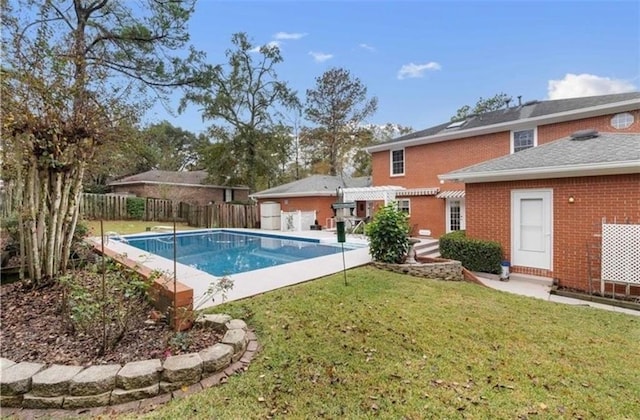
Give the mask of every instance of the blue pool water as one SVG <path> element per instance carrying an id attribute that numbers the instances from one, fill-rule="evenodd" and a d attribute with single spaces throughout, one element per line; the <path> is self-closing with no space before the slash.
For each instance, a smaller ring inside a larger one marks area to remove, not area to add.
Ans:
<path id="1" fill-rule="evenodd" d="M 337 244 L 321 244 L 318 240 L 298 238 L 282 237 L 273 235 L 251 234 L 220 230 L 201 232 L 185 232 L 176 234 L 177 252 L 177 262 L 184 264 L 216 276 L 222 276 L 240 273 L 342 252 L 342 248 Z M 159 256 L 173 260 L 173 233 L 126 237 L 126 241 L 129 245 Z M 354 244 L 345 244 L 345 251 L 354 248 Z"/>

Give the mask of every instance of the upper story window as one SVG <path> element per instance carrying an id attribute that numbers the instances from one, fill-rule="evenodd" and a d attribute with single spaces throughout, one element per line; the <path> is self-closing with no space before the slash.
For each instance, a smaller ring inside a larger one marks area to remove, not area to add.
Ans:
<path id="1" fill-rule="evenodd" d="M 233 189 L 230 189 L 228 188 L 224 190 L 224 201 L 226 202 L 230 202 L 234 200 L 233 193 Z"/>
<path id="2" fill-rule="evenodd" d="M 634 122 L 634 116 L 630 113 L 619 113 L 614 115 L 611 119 L 611 126 L 616 129 L 625 129 L 631 126 Z"/>
<path id="3" fill-rule="evenodd" d="M 537 130 L 533 128 L 529 129 L 514 131 L 512 131 L 511 136 L 511 153 L 513 153 L 528 149 L 537 146 Z"/>
<path id="4" fill-rule="evenodd" d="M 391 163 L 391 176 L 404 175 L 405 170 L 404 153 L 404 149 L 400 149 L 398 150 L 392 150 L 390 154 Z"/>

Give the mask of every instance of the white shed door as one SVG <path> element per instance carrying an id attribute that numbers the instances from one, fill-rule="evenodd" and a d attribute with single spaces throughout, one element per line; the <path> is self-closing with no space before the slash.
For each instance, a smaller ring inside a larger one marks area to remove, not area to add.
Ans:
<path id="1" fill-rule="evenodd" d="M 512 192 L 512 264 L 516 265 L 551 270 L 552 264 L 552 190 L 518 190 Z"/>

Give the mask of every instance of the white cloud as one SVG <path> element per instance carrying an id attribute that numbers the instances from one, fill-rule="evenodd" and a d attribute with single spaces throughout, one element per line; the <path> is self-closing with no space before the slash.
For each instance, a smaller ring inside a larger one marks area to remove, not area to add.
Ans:
<path id="1" fill-rule="evenodd" d="M 398 72 L 397 77 L 400 80 L 407 78 L 418 78 L 423 77 L 426 71 L 435 71 L 441 69 L 441 65 L 436 62 L 430 62 L 423 64 L 416 64 L 412 62 L 408 64 L 403 65 Z"/>
<path id="2" fill-rule="evenodd" d="M 557 80 L 548 80 L 548 99 L 561 99 L 609 94 L 622 93 L 636 90 L 636 87 L 628 81 L 620 79 L 615 79 L 588 74 L 575 74 L 567 73 L 563 79 Z"/>
<path id="3" fill-rule="evenodd" d="M 273 35 L 273 38 L 277 40 L 297 40 L 302 38 L 308 35 L 307 33 L 295 33 L 281 32 L 277 32 L 277 33 Z"/>
<path id="4" fill-rule="evenodd" d="M 266 44 L 263 46 L 269 47 L 276 47 L 280 48 L 282 44 L 278 41 L 271 41 Z M 262 47 L 262 46 L 257 46 L 249 50 L 249 52 L 256 53 L 258 53 Z"/>
<path id="5" fill-rule="evenodd" d="M 365 43 L 362 43 L 358 46 L 369 51 L 374 52 L 377 50 L 372 46 L 369 45 Z"/>
<path id="6" fill-rule="evenodd" d="M 316 52 L 310 51 L 308 54 L 312 56 L 314 60 L 315 61 L 319 63 L 326 61 L 332 58 L 333 58 L 333 54 L 328 54 L 320 52 Z"/>

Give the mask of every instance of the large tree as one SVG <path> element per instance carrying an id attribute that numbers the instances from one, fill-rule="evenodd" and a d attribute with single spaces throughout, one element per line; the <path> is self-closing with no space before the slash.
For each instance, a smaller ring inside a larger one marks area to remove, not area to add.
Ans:
<path id="1" fill-rule="evenodd" d="M 145 92 L 150 87 L 156 95 L 166 95 L 175 86 L 195 82 L 192 66 L 202 55 L 184 48 L 188 41 L 187 22 L 193 10 L 193 1 L 140 0 L 137 4 L 110 0 L 5 0 L 1 2 L 3 20 L 2 43 L 2 92 L 3 163 L 12 162 L 11 172 L 21 205 L 18 215 L 28 274 L 32 282 L 39 283 L 52 279 L 66 268 L 78 216 L 83 176 L 88 162 L 101 142 L 112 140 L 114 129 L 136 117 L 134 110 L 144 109 Z"/>
<path id="2" fill-rule="evenodd" d="M 197 146 L 198 148 L 198 139 L 196 135 L 189 131 L 173 125 L 167 121 L 162 122 L 151 125 L 142 130 L 142 137 L 143 145 L 147 152 L 150 169 L 154 169 L 172 171 L 179 171 L 191 169 L 196 166 L 198 159 Z"/>
<path id="3" fill-rule="evenodd" d="M 277 46 L 271 45 L 256 47 L 252 44 L 245 33 L 235 33 L 231 39 L 233 47 L 226 52 L 228 63 L 224 66 L 217 66 L 211 74 L 208 83 L 209 89 L 205 91 L 196 90 L 188 92 L 183 99 L 181 109 L 191 103 L 202 107 L 202 119 L 216 122 L 209 128 L 213 143 L 205 159 L 205 165 L 216 182 L 224 184 L 239 183 L 248 185 L 251 190 L 264 186 L 272 174 L 272 167 L 279 162 L 279 152 L 283 138 L 279 134 L 277 108 L 294 108 L 299 105 L 296 95 L 284 82 L 279 80 L 275 68 L 283 59 Z"/>
<path id="4" fill-rule="evenodd" d="M 497 110 L 501 108 L 510 102 L 511 98 L 510 96 L 504 93 L 499 93 L 487 99 L 480 97 L 474 106 L 464 105 L 457 110 L 455 115 L 451 117 L 451 121 L 461 121 L 472 115 L 476 115 Z"/>
<path id="5" fill-rule="evenodd" d="M 330 175 L 337 175 L 345 169 L 354 150 L 366 143 L 370 137 L 366 128 L 362 127 L 363 122 L 377 110 L 377 97 L 367 98 L 367 87 L 356 77 L 352 76 L 348 70 L 341 68 L 332 68 L 316 79 L 316 87 L 306 91 L 305 116 L 315 126 L 304 131 L 302 138 L 318 169 L 324 168 Z"/>

